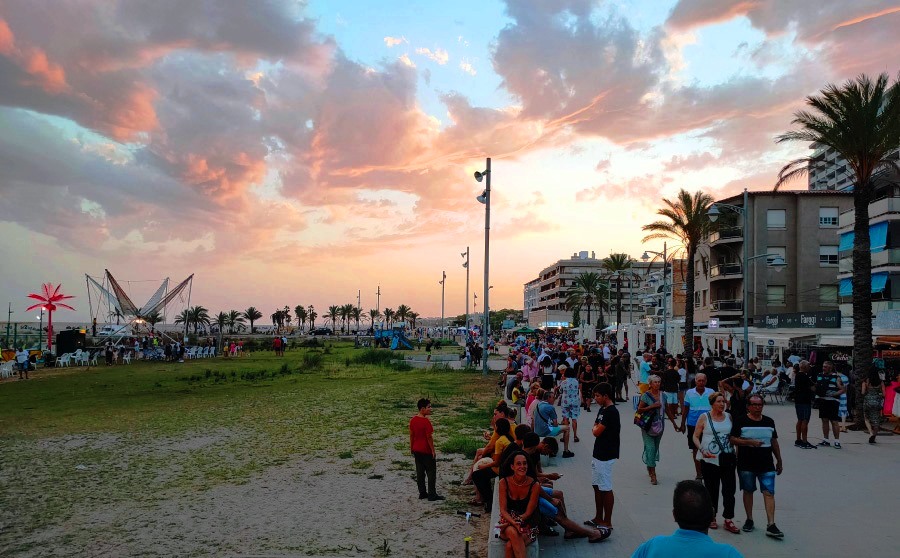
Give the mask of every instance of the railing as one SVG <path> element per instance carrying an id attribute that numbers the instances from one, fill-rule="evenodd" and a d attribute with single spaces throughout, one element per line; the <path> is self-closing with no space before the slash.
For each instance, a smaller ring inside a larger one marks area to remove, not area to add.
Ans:
<path id="1" fill-rule="evenodd" d="M 869 215 L 870 219 L 887 213 L 900 212 L 900 196 L 888 196 L 872 201 L 869 205 Z M 850 209 L 843 212 L 839 215 L 839 222 L 838 226 L 841 228 L 854 224 L 855 209 Z"/>
<path id="2" fill-rule="evenodd" d="M 742 227 L 732 227 L 730 228 L 726 228 L 712 232 L 709 236 L 709 243 L 712 244 L 721 240 L 743 240 L 743 232 Z"/>
<path id="3" fill-rule="evenodd" d="M 742 300 L 717 300 L 712 302 L 711 306 L 713 311 L 742 311 Z"/>
<path id="4" fill-rule="evenodd" d="M 710 278 L 714 278 L 722 276 L 733 275 L 742 275 L 742 267 L 740 263 L 725 263 L 712 266 L 710 269 Z"/>

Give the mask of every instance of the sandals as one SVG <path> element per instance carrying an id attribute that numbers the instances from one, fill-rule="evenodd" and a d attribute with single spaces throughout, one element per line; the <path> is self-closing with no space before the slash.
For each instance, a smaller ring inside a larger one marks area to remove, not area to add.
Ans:
<path id="1" fill-rule="evenodd" d="M 740 534 L 740 530 L 734 523 L 731 519 L 725 519 L 723 528 L 727 531 L 734 534 Z"/>
<path id="2" fill-rule="evenodd" d="M 658 485 L 658 481 L 656 475 L 654 474 L 652 475 L 650 475 L 650 484 L 653 485 Z"/>

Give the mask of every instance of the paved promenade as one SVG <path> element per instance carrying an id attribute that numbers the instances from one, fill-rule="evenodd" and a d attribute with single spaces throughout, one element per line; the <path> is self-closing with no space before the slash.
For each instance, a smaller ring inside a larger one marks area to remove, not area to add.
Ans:
<path id="1" fill-rule="evenodd" d="M 709 532 L 713 539 L 734 545 L 744 556 L 788 557 L 809 556 L 837 557 L 868 556 L 896 556 L 900 543 L 898 516 L 900 509 L 900 436 L 879 436 L 875 447 L 867 444 L 867 434 L 853 432 L 842 434 L 843 449 L 802 450 L 793 446 L 795 417 L 792 403 L 782 405 L 767 404 L 764 412 L 776 421 L 782 448 L 785 472 L 776 480 L 776 523 L 786 535 L 781 542 L 764 536 L 766 518 L 760 493 L 755 494 L 754 517 L 758 529 L 752 533 L 731 534 L 721 529 L 721 507 L 718 518 L 720 529 Z M 614 535 L 604 543 L 591 545 L 583 539 L 565 541 L 561 537 L 539 539 L 542 558 L 566 558 L 606 556 L 629 556 L 644 541 L 659 534 L 670 534 L 677 527 L 672 518 L 671 501 L 676 481 L 695 477 L 685 434 L 675 433 L 668 423 L 661 445 L 661 461 L 656 468 L 660 484 L 652 487 L 641 459 L 642 445 L 639 429 L 632 424 L 633 413 L 630 403 L 618 403 L 622 419 L 621 457 L 614 469 L 614 489 L 616 501 L 613 513 Z M 556 458 L 556 465 L 547 469 L 564 475 L 555 485 L 565 492 L 569 516 L 580 523 L 594 515 L 593 493 L 590 484 L 590 463 L 593 440 L 590 430 L 597 408 L 595 403 L 591 413 L 582 410 L 578 444 L 570 444 L 576 457 L 569 459 Z M 810 427 L 810 442 L 821 442 L 820 421 L 814 417 Z M 738 489 L 735 522 L 741 527 L 745 517 L 741 495 Z"/>

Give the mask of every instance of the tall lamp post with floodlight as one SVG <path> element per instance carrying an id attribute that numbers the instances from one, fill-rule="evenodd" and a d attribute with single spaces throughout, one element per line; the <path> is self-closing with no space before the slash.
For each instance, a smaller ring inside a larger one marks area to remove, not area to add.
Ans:
<path id="1" fill-rule="evenodd" d="M 488 360 L 489 307 L 489 292 L 490 288 L 489 281 L 490 262 L 489 257 L 490 210 L 491 194 L 491 158 L 486 158 L 486 169 L 482 172 L 476 171 L 474 174 L 476 181 L 480 183 L 484 180 L 486 188 L 476 199 L 481 203 L 485 205 L 485 232 L 484 239 L 485 243 L 484 256 L 484 271 L 483 308 L 484 316 L 482 336 L 483 350 L 484 355 L 482 369 L 483 375 L 487 376 L 489 371 Z"/>
<path id="2" fill-rule="evenodd" d="M 749 216 L 748 212 L 749 198 L 746 187 L 743 192 L 743 206 L 739 206 L 717 202 L 711 205 L 707 213 L 711 222 L 716 222 L 721 214 L 720 208 L 730 210 L 741 215 L 743 224 L 742 229 L 743 258 L 742 271 L 742 309 L 743 331 L 743 362 L 746 363 L 749 357 L 749 334 L 748 273 L 750 262 L 760 258 L 772 258 L 767 262 L 769 267 L 779 271 L 787 265 L 784 259 L 780 254 L 761 254 L 753 256 L 749 256 Z"/>
<path id="3" fill-rule="evenodd" d="M 470 283 L 469 284 L 470 275 L 469 266 L 470 252 L 468 245 L 465 252 L 460 255 L 465 258 L 465 262 L 461 266 L 466 269 L 466 295 L 465 318 L 466 337 L 468 340 L 469 322 L 469 295 Z"/>
<path id="4" fill-rule="evenodd" d="M 446 272 L 442 270 L 442 280 L 438 282 L 442 287 L 441 313 L 440 334 L 439 339 L 443 339 L 444 331 L 444 313 L 445 305 L 444 307 L 445 299 L 445 294 Z"/>
<path id="5" fill-rule="evenodd" d="M 667 336 L 668 300 L 668 295 L 669 289 L 667 283 L 668 258 L 667 249 L 667 243 L 664 242 L 663 252 L 646 250 L 640 258 L 646 263 L 650 258 L 649 254 L 653 254 L 662 257 L 663 265 L 663 296 L 662 300 L 663 314 L 663 325 L 662 346 L 666 348 L 666 353 L 668 350 L 667 344 L 668 340 Z"/>

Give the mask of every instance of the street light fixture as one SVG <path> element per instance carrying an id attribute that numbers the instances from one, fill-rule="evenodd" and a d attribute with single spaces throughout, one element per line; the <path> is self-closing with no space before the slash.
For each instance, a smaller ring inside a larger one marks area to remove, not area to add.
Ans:
<path id="1" fill-rule="evenodd" d="M 460 256 L 465 258 L 465 262 L 461 266 L 466 269 L 466 297 L 465 316 L 466 338 L 468 341 L 469 321 L 469 290 L 470 286 L 469 281 L 470 276 L 469 263 L 470 251 L 468 245 L 466 251 L 460 254 Z"/>
<path id="2" fill-rule="evenodd" d="M 482 334 L 483 352 L 484 356 L 482 365 L 483 367 L 482 371 L 484 376 L 488 376 L 488 359 L 489 305 L 489 292 L 490 288 L 489 279 L 490 264 L 489 255 L 489 249 L 491 186 L 491 158 L 486 158 L 486 167 L 483 172 L 477 171 L 474 174 L 476 181 L 480 183 L 484 180 L 486 186 L 481 195 L 476 198 L 480 203 L 485 204 L 485 230 L 484 239 L 485 243 L 484 258 L 484 269 L 483 306 L 484 316 Z"/>
<path id="3" fill-rule="evenodd" d="M 721 214 L 720 207 L 742 215 L 742 242 L 743 246 L 742 285 L 743 355 L 743 362 L 746 363 L 749 357 L 749 330 L 748 287 L 748 272 L 750 262 L 760 258 L 773 258 L 767 262 L 767 266 L 779 273 L 786 265 L 785 259 L 779 254 L 761 254 L 753 256 L 749 255 L 748 237 L 749 233 L 749 196 L 746 187 L 743 191 L 743 206 L 739 206 L 718 202 L 711 205 L 707 212 L 710 221 L 715 223 Z"/>

